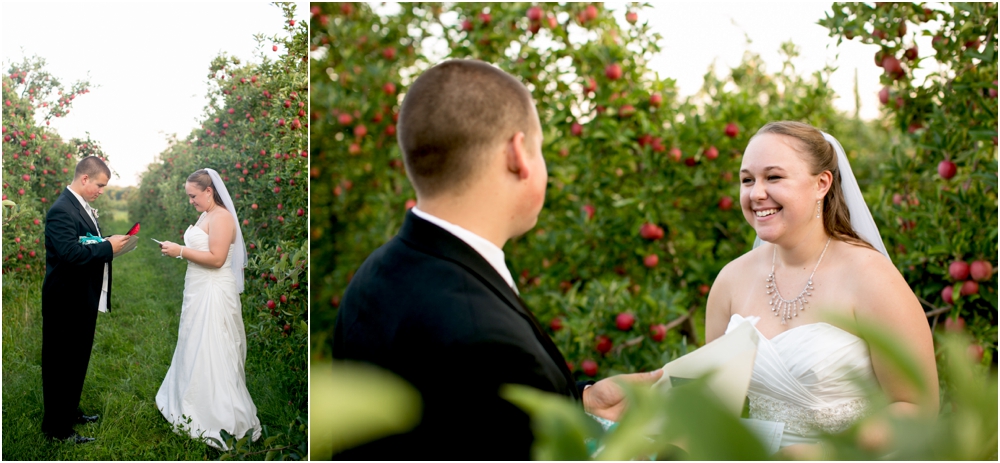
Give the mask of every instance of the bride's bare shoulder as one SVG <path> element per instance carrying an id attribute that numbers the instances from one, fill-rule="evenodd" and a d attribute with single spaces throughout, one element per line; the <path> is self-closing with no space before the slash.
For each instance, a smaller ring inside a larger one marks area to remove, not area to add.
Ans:
<path id="1" fill-rule="evenodd" d="M 772 244 L 765 243 L 760 246 L 749 251 L 731 261 L 720 271 L 719 278 L 726 278 L 724 279 L 734 278 L 740 275 L 744 275 L 755 269 L 759 269 L 761 265 L 765 265 L 769 262 Z"/>
<path id="2" fill-rule="evenodd" d="M 890 260 L 880 252 L 869 247 L 845 242 L 839 242 L 842 261 L 851 263 L 850 267 L 856 276 L 862 278 L 866 278 L 874 274 L 884 273 L 890 270 L 894 273 L 898 273 L 895 267 Z"/>

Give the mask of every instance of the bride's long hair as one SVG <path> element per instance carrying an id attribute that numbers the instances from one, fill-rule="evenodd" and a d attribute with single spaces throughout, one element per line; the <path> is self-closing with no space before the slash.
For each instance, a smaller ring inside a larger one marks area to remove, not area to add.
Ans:
<path id="1" fill-rule="evenodd" d="M 823 201 L 823 223 L 826 233 L 838 240 L 876 250 L 874 246 L 859 236 L 852 226 L 850 214 L 843 192 L 837 154 L 830 142 L 824 137 L 821 131 L 807 124 L 794 121 L 776 121 L 767 124 L 758 130 L 754 136 L 768 133 L 787 136 L 799 141 L 799 152 L 804 154 L 813 176 L 826 171 L 832 172 L 832 184 Z"/>
<path id="2" fill-rule="evenodd" d="M 219 206 L 226 207 L 220 195 L 218 188 L 213 183 L 210 174 L 204 169 L 200 169 L 191 174 L 187 179 L 187 182 L 195 184 L 203 191 L 211 186 L 213 190 L 213 201 Z"/>

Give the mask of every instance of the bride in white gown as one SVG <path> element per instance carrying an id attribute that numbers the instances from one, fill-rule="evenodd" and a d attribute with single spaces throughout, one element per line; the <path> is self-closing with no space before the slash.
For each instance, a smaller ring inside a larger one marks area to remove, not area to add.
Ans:
<path id="1" fill-rule="evenodd" d="M 261 429 L 254 404 L 247 389 L 245 378 L 246 340 L 239 295 L 243 289 L 243 269 L 246 263 L 246 253 L 238 219 L 229 194 L 217 173 L 211 169 L 201 169 L 188 177 L 185 187 L 190 202 L 201 215 L 197 223 L 187 229 L 184 235 L 184 246 L 166 241 L 160 247 L 164 255 L 188 260 L 177 345 L 167 374 L 156 396 L 156 404 L 163 415 L 176 429 L 223 451 L 227 446 L 219 431 L 224 430 L 239 439 L 250 432 L 253 441 L 260 437 Z"/>
<path id="2" fill-rule="evenodd" d="M 762 127 L 750 142 L 744 154 L 740 173 L 742 210 L 748 223 L 755 229 L 759 239 L 754 249 L 728 264 L 720 273 L 707 300 L 706 339 L 709 343 L 749 318 L 761 335 L 749 390 L 750 418 L 783 423 L 781 447 L 815 443 L 820 432 L 838 433 L 868 414 L 902 415 L 936 414 L 938 407 L 938 382 L 931 333 L 922 308 L 898 270 L 892 265 L 839 142 L 805 123 L 775 122 Z M 888 364 L 880 353 L 871 351 L 853 326 L 838 327 L 824 321 L 827 314 L 885 330 L 902 342 L 918 363 L 925 388 L 923 393 Z M 874 410 L 866 395 L 869 388 L 880 387 L 891 403 L 884 410 Z M 885 431 L 873 426 L 876 444 L 885 444 Z M 795 446 L 784 452 L 808 451 L 809 447 Z"/>

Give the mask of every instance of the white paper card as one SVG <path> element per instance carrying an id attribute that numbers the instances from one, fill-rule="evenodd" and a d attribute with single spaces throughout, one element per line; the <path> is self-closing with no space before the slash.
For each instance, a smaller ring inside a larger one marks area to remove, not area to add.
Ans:
<path id="1" fill-rule="evenodd" d="M 674 360 L 663 367 L 664 373 L 655 386 L 666 388 L 675 387 L 686 381 L 693 380 L 712 373 L 708 380 L 708 388 L 718 397 L 725 408 L 734 416 L 740 417 L 748 391 L 759 341 L 759 334 L 749 321 L 746 321 L 723 336 L 691 353 Z"/>

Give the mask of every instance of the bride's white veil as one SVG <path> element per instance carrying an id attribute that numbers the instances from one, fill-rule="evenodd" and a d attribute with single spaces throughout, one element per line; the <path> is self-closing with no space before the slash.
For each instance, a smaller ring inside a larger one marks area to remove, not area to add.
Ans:
<path id="1" fill-rule="evenodd" d="M 215 188 L 227 209 L 232 215 L 234 219 L 236 228 L 236 239 L 234 243 L 234 250 L 231 263 L 231 269 L 234 275 L 238 292 L 242 293 L 244 289 L 244 269 L 247 264 L 247 253 L 239 221 L 235 207 L 226 187 L 218 173 L 214 170 L 210 168 L 205 168 L 211 177 L 213 188 Z"/>
<path id="2" fill-rule="evenodd" d="M 881 253 L 891 260 L 888 254 L 872 215 L 864 199 L 857 181 L 851 168 L 844 149 L 835 137 L 823 131 L 823 136 L 832 146 L 837 154 L 837 163 L 841 178 L 841 188 L 850 216 L 852 227 L 857 234 Z M 754 242 L 753 248 L 758 247 L 762 242 L 758 236 Z"/>

